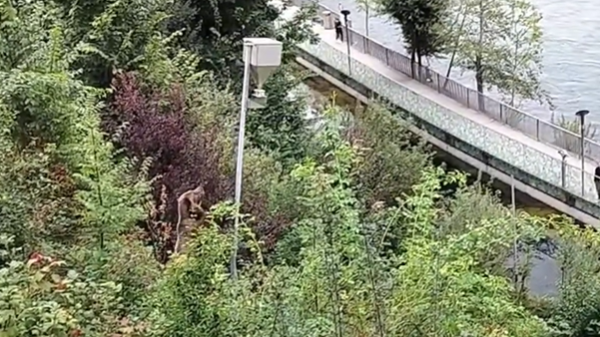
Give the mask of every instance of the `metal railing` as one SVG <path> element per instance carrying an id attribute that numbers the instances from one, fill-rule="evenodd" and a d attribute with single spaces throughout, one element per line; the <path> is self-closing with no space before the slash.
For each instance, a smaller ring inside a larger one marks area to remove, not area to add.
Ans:
<path id="1" fill-rule="evenodd" d="M 588 138 L 584 138 L 584 149 L 581 148 L 581 136 L 550 122 L 543 120 L 482 94 L 436 72 L 428 67 L 412 63 L 410 58 L 386 47 L 372 39 L 363 35 L 352 28 L 348 28 L 349 36 L 352 48 L 360 52 L 374 57 L 384 63 L 389 67 L 402 73 L 448 97 L 470 108 L 480 112 L 527 135 L 535 140 L 552 145 L 580 156 L 584 156 L 595 161 L 600 161 L 600 143 Z M 329 8 L 312 0 L 291 0 L 294 5 L 314 4 L 318 6 L 320 20 L 327 20 L 326 13 L 334 18 L 341 19 L 340 14 Z"/>

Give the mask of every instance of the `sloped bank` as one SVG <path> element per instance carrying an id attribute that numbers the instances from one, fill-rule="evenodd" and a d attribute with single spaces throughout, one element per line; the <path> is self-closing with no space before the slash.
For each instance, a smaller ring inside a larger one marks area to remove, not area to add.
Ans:
<path id="1" fill-rule="evenodd" d="M 600 206 L 559 187 L 545 181 L 479 149 L 433 125 L 396 105 L 364 85 L 349 77 L 335 68 L 297 47 L 297 61 L 304 67 L 316 73 L 363 102 L 368 102 L 369 98 L 379 99 L 387 103 L 391 111 L 400 118 L 411 121 L 410 130 L 419 135 L 435 146 L 481 171 L 507 184 L 514 183 L 516 189 L 547 205 L 584 223 L 600 228 Z"/>

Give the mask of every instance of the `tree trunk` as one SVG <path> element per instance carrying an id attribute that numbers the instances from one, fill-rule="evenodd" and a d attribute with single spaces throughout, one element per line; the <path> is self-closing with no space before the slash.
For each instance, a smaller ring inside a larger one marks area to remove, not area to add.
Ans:
<path id="1" fill-rule="evenodd" d="M 446 74 L 446 78 L 444 82 L 443 88 L 445 89 L 447 85 L 451 75 L 451 73 L 454 63 L 457 51 L 460 42 L 461 36 L 459 33 L 454 42 L 454 45 L 452 53 Z M 458 31 L 461 32 L 464 26 L 466 15 L 463 15 Z"/>
<path id="2" fill-rule="evenodd" d="M 481 56 L 478 55 L 475 62 L 476 78 L 477 91 L 482 94 L 483 94 L 484 88 L 484 81 L 483 72 L 482 61 Z"/>
<path id="3" fill-rule="evenodd" d="M 365 6 L 365 22 L 366 36 L 369 37 L 369 7 L 370 7 L 368 3 Z"/>
<path id="4" fill-rule="evenodd" d="M 415 71 L 416 51 L 416 46 L 417 36 L 416 31 L 413 31 L 412 38 L 411 49 L 411 75 L 414 80 L 415 77 Z"/>
<path id="5" fill-rule="evenodd" d="M 423 73 L 422 60 L 422 56 L 420 52 L 418 51 L 417 50 L 417 54 L 418 68 L 417 66 L 419 79 L 421 81 L 423 81 Z"/>
<path id="6" fill-rule="evenodd" d="M 485 103 L 483 98 L 484 84 L 484 72 L 485 70 L 483 66 L 484 61 L 481 52 L 484 41 L 484 28 L 485 10 L 483 0 L 479 0 L 479 32 L 478 51 L 476 56 L 475 65 L 476 72 L 477 96 L 477 100 L 480 111 L 485 111 Z"/>
<path id="7" fill-rule="evenodd" d="M 413 49 L 411 53 L 411 75 L 414 80 L 415 77 L 415 70 L 416 52 L 414 48 Z"/>
<path id="8" fill-rule="evenodd" d="M 512 7 L 512 11 L 513 29 L 515 33 L 516 38 L 514 42 L 514 47 L 513 68 L 513 72 L 510 76 L 516 76 L 517 71 L 518 55 L 519 57 L 520 34 L 518 33 L 518 29 L 517 24 L 515 20 L 516 15 L 515 10 L 515 4 L 513 3 Z M 511 81 L 511 94 L 510 105 L 514 107 L 515 103 L 516 90 L 515 83 L 517 81 Z"/>
<path id="9" fill-rule="evenodd" d="M 476 57 L 475 64 L 476 77 L 477 95 L 477 100 L 480 111 L 484 111 L 485 106 L 484 105 L 483 93 L 484 91 L 484 72 L 481 55 L 477 55 Z"/>

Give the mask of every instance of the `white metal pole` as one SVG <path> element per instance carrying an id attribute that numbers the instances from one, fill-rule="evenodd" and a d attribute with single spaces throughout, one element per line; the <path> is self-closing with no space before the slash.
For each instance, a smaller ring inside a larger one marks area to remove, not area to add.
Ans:
<path id="1" fill-rule="evenodd" d="M 245 125 L 250 86 L 250 60 L 252 48 L 252 44 L 245 41 L 244 44 L 244 66 L 243 83 L 240 115 L 236 165 L 235 188 L 235 204 L 237 211 L 234 222 L 234 243 L 233 252 L 230 263 L 231 272 L 233 279 L 237 278 L 237 257 L 239 241 L 239 227 L 241 207 L 242 180 L 243 174 L 244 145 L 245 143 Z"/>
<path id="2" fill-rule="evenodd" d="M 514 177 L 515 176 L 511 175 L 511 207 L 513 214 L 516 214 L 516 199 L 515 182 Z"/>
<path id="3" fill-rule="evenodd" d="M 514 254 L 513 275 L 514 287 L 516 288 L 518 280 L 519 274 L 518 275 L 519 267 L 519 253 L 517 248 L 518 232 L 518 220 L 516 214 L 516 199 L 515 182 L 514 177 L 515 176 L 511 175 L 511 208 L 513 215 L 513 217 L 515 236 L 513 240 L 513 256 Z"/>

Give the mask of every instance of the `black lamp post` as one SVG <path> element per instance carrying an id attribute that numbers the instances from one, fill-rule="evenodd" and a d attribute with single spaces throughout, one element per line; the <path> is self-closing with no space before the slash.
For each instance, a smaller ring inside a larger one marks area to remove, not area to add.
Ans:
<path id="1" fill-rule="evenodd" d="M 576 114 L 580 119 L 580 136 L 581 146 L 580 150 L 581 160 L 581 180 L 582 178 L 581 186 L 581 190 L 582 194 L 580 195 L 584 196 L 585 192 L 584 182 L 585 172 L 585 159 L 584 155 L 585 135 L 585 116 L 590 113 L 589 112 L 588 110 L 580 110 L 576 112 Z"/>
<path id="2" fill-rule="evenodd" d="M 350 42 L 349 27 L 349 23 L 348 16 L 349 16 L 351 12 L 347 9 L 343 9 L 342 11 L 341 9 L 341 13 L 344 17 L 345 27 L 346 38 L 347 48 L 348 68 L 349 75 L 352 75 L 351 70 Z"/>

